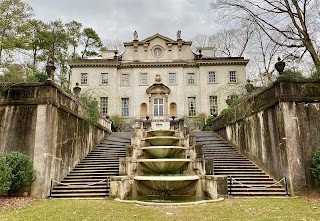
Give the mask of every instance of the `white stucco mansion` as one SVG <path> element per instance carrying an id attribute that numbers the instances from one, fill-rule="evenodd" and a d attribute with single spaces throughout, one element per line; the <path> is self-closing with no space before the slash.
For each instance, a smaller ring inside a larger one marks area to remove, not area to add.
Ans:
<path id="1" fill-rule="evenodd" d="M 192 42 L 181 40 L 181 31 L 178 31 L 176 40 L 157 34 L 140 41 L 136 32 L 135 32 L 133 41 L 124 43 L 125 49 L 123 53 L 119 54 L 114 50 L 105 51 L 100 59 L 81 59 L 70 62 L 71 72 L 71 87 L 78 83 L 82 90 L 81 93 L 88 93 L 99 101 L 102 114 L 110 116 L 116 114 L 128 118 L 136 118 L 149 116 L 154 119 L 164 119 L 174 116 L 194 116 L 199 113 L 204 113 L 211 115 L 221 112 L 227 105 L 225 101 L 229 96 L 239 93 L 239 85 L 246 82 L 245 68 L 248 61 L 241 57 L 212 57 L 212 48 L 202 48 L 195 53 L 191 49 Z"/>

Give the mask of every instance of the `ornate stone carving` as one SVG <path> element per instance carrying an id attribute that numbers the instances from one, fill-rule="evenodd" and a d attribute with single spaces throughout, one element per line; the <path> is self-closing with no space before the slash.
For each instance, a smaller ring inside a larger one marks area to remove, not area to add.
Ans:
<path id="1" fill-rule="evenodd" d="M 162 79 L 160 74 L 156 74 L 155 80 L 158 84 L 159 83 L 163 80 Z"/>

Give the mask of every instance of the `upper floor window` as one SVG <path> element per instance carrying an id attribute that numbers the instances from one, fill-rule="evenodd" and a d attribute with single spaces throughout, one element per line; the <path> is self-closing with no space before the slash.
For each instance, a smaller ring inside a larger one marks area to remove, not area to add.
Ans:
<path id="1" fill-rule="evenodd" d="M 176 73 L 169 73 L 169 84 L 176 84 Z"/>
<path id="2" fill-rule="evenodd" d="M 195 83 L 195 74 L 193 73 L 188 73 L 188 80 L 187 78 L 188 82 L 188 85 L 194 85 Z"/>
<path id="3" fill-rule="evenodd" d="M 196 116 L 196 97 L 188 97 L 188 115 L 191 116 Z"/>
<path id="4" fill-rule="evenodd" d="M 80 83 L 83 85 L 89 84 L 88 83 L 88 74 L 86 73 L 81 73 L 81 79 Z"/>
<path id="5" fill-rule="evenodd" d="M 237 82 L 236 73 L 236 71 L 230 71 L 229 74 L 229 82 L 233 83 Z"/>
<path id="6" fill-rule="evenodd" d="M 140 84 L 143 85 L 147 85 L 148 83 L 147 73 L 141 73 L 140 76 Z"/>
<path id="7" fill-rule="evenodd" d="M 210 108 L 210 115 L 214 115 L 218 114 L 218 97 L 216 96 L 209 96 Z"/>
<path id="8" fill-rule="evenodd" d="M 216 83 L 216 76 L 215 72 L 211 71 L 208 73 L 208 83 Z"/>
<path id="9" fill-rule="evenodd" d="M 122 98 L 121 103 L 121 113 L 123 117 L 129 117 L 129 98 Z"/>
<path id="10" fill-rule="evenodd" d="M 107 115 L 108 111 L 108 97 L 100 97 L 100 111 L 103 116 Z"/>
<path id="11" fill-rule="evenodd" d="M 129 74 L 122 74 L 121 77 L 121 85 L 124 86 L 129 86 L 130 85 L 129 82 Z"/>
<path id="12" fill-rule="evenodd" d="M 108 73 L 101 73 L 101 84 L 108 84 Z"/>

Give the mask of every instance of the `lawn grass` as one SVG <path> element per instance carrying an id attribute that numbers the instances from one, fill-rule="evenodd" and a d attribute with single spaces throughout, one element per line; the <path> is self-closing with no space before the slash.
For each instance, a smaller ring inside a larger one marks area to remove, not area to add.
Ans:
<path id="1" fill-rule="evenodd" d="M 264 198 L 242 199 L 237 198 L 233 199 L 227 199 L 220 202 L 201 205 L 181 207 L 177 206 L 173 207 L 154 206 L 150 207 L 123 203 L 112 200 L 68 200 L 64 199 L 44 200 L 39 200 L 24 208 L 0 210 L 0 221 L 37 221 L 62 220 L 71 221 L 75 220 L 80 221 L 105 220 L 111 221 L 115 220 L 119 221 L 142 220 L 162 220 L 160 221 L 173 220 L 177 221 L 184 220 L 190 221 L 215 220 L 231 220 L 235 221 L 242 220 L 281 220 L 285 221 L 302 220 L 320 220 L 320 202 L 310 202 L 303 198 Z"/>

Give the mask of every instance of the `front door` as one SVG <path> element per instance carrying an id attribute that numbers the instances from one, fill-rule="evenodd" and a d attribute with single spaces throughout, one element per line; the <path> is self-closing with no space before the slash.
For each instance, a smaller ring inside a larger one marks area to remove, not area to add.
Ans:
<path id="1" fill-rule="evenodd" d="M 154 118 L 157 119 L 163 119 L 164 115 L 164 99 L 162 98 L 155 98 L 154 101 Z"/>

